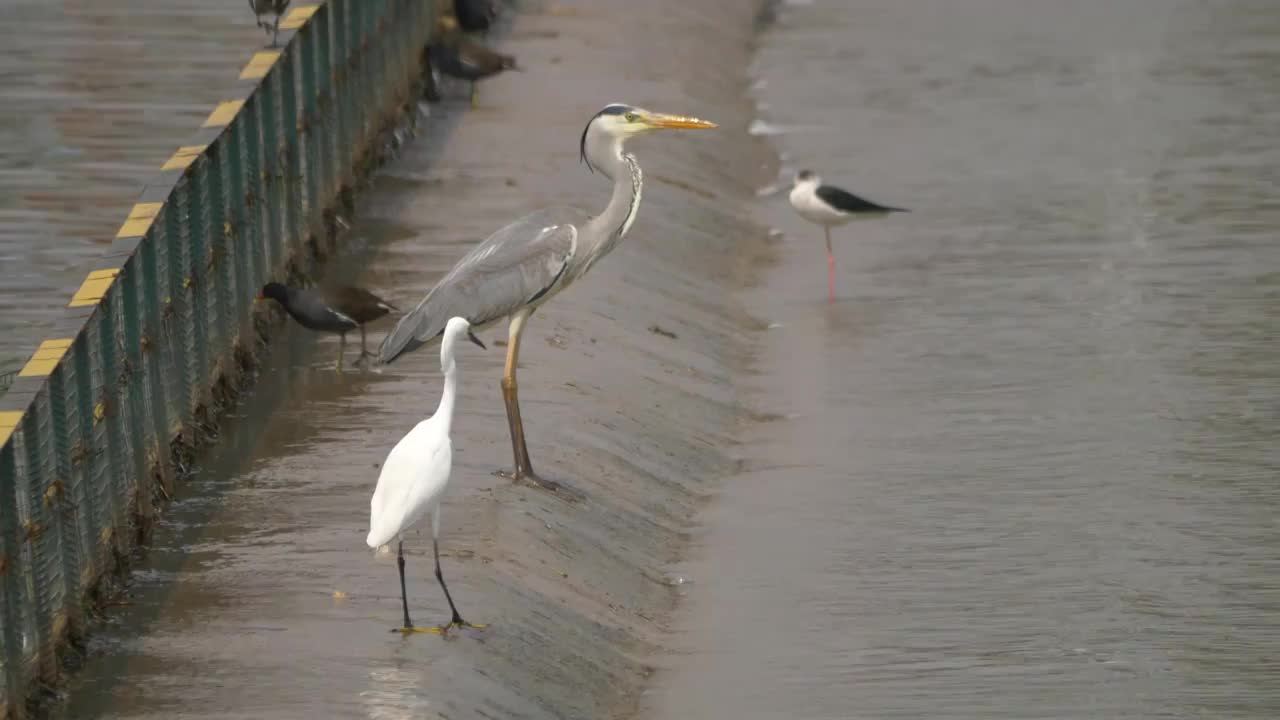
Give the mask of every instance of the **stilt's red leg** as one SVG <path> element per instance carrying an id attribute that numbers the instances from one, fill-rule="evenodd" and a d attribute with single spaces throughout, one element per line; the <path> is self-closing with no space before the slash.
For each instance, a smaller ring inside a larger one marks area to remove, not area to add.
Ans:
<path id="1" fill-rule="evenodd" d="M 835 298 L 835 259 L 833 255 L 828 254 L 828 296 L 829 302 L 834 302 Z"/>
<path id="2" fill-rule="evenodd" d="M 834 302 L 835 298 L 835 259 L 832 250 L 829 228 L 824 228 L 825 232 L 828 266 L 828 296 L 829 302 Z"/>

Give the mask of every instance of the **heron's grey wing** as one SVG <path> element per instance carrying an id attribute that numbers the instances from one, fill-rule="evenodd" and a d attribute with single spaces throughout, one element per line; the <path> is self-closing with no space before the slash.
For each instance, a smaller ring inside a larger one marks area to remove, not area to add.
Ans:
<path id="1" fill-rule="evenodd" d="M 580 211 L 564 208 L 555 208 L 531 214 L 499 230 L 468 253 L 413 310 L 403 316 L 380 346 L 380 362 L 389 363 L 401 355 L 433 340 L 441 333 L 450 318 L 461 315 L 476 327 L 506 317 L 555 288 L 562 277 L 576 247 L 578 228 L 588 217 Z"/>

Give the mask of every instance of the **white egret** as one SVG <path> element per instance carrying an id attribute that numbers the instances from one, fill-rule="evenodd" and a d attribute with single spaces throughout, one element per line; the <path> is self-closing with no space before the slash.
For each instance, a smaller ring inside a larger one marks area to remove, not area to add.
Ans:
<path id="1" fill-rule="evenodd" d="M 370 530 L 366 543 L 374 549 L 397 541 L 397 561 L 403 606 L 403 627 L 394 631 L 403 633 L 432 632 L 443 634 L 451 627 L 483 627 L 466 623 L 455 606 L 441 572 L 438 548 L 440 503 L 450 477 L 452 453 L 450 434 L 456 394 L 458 373 L 454 353 L 457 340 L 466 337 L 483 348 L 483 343 L 472 333 L 468 321 L 455 316 L 445 325 L 441 349 L 441 363 L 444 376 L 444 387 L 438 408 L 432 416 L 420 422 L 392 448 L 383 465 L 371 503 Z M 452 612 L 451 621 L 440 627 L 420 628 L 413 626 L 408 609 L 402 536 L 428 512 L 431 516 L 435 574 Z"/>
<path id="2" fill-rule="evenodd" d="M 805 220 L 824 226 L 828 263 L 828 280 L 829 300 L 834 300 L 835 262 L 831 242 L 830 229 L 834 226 L 840 226 L 856 219 L 881 218 L 896 212 L 908 212 L 902 208 L 880 205 L 864 199 L 837 187 L 823 184 L 819 176 L 808 170 L 802 170 L 796 175 L 794 186 L 789 195 L 790 204 Z"/>

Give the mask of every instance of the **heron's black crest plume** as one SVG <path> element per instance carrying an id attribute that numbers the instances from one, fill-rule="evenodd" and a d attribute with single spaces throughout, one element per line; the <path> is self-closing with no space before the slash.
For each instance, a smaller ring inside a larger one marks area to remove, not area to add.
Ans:
<path id="1" fill-rule="evenodd" d="M 586 164 L 590 172 L 594 173 L 594 168 L 591 163 L 586 154 L 586 146 L 587 136 L 592 123 L 601 116 L 606 115 L 621 115 L 633 109 L 625 104 L 613 103 L 606 106 L 592 117 L 584 128 L 580 141 L 580 158 L 582 162 Z"/>

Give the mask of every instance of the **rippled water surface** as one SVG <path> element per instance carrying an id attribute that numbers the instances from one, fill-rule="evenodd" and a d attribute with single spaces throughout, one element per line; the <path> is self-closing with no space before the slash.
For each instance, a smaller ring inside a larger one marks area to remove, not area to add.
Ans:
<path id="1" fill-rule="evenodd" d="M 767 417 L 744 438 L 744 473 L 714 505 L 698 559 L 684 569 L 692 580 L 681 628 L 685 653 L 671 658 L 651 698 L 657 718 L 1280 718 L 1280 390 L 1276 360 L 1279 298 L 1280 4 L 1262 1 L 830 0 L 784 5 L 763 39 L 755 72 L 762 130 L 771 133 L 789 168 L 811 167 L 835 184 L 914 213 L 837 231 L 838 301 L 827 305 L 821 231 L 793 216 L 781 195 L 761 199 L 762 213 L 783 231 L 777 265 L 748 299 L 752 312 L 776 326 L 765 337 L 748 397 Z"/>

